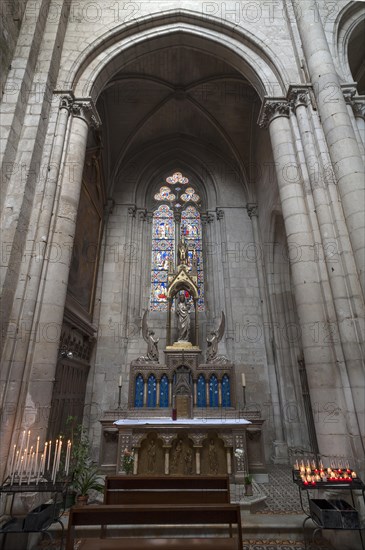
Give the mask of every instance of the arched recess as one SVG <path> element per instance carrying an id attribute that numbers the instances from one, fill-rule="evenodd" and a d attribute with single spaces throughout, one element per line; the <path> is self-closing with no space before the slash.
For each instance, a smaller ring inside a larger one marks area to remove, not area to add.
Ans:
<path id="1" fill-rule="evenodd" d="M 213 51 L 216 56 L 223 59 L 244 74 L 262 99 L 266 96 L 284 96 L 290 80 L 278 55 L 273 52 L 267 39 L 263 34 L 256 30 L 254 35 L 246 29 L 239 30 L 233 24 L 204 15 L 204 16 L 186 10 L 178 9 L 139 19 L 137 23 L 123 24 L 111 31 L 107 32 L 85 48 L 64 78 L 65 87 L 73 90 L 77 97 L 91 97 L 95 102 L 109 80 L 130 61 L 156 48 L 161 48 L 161 40 L 166 48 L 177 42 L 202 51 Z"/>
<path id="2" fill-rule="evenodd" d="M 356 65 L 360 68 L 360 57 L 362 54 L 363 69 L 358 88 L 358 94 L 365 94 L 365 89 L 364 81 L 365 77 L 364 56 L 364 47 L 365 17 L 364 2 L 355 1 L 350 3 L 341 10 L 336 19 L 335 26 L 335 32 L 333 33 L 334 41 L 333 48 L 337 55 L 338 61 L 338 68 L 343 79 L 347 83 L 357 81 L 354 69 Z M 358 59 L 350 58 L 356 55 Z"/>

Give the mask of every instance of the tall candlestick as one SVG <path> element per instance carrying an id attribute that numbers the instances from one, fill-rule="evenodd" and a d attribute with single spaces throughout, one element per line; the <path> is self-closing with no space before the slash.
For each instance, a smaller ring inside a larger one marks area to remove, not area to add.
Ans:
<path id="1" fill-rule="evenodd" d="M 24 430 L 22 434 L 22 438 L 20 447 L 19 451 L 19 455 L 18 460 L 19 460 L 17 464 L 17 469 L 19 472 L 20 466 L 20 460 L 22 455 L 24 444 L 26 432 L 26 430 Z"/>
<path id="2" fill-rule="evenodd" d="M 15 464 L 14 465 L 15 460 L 16 448 L 16 444 L 14 444 L 13 448 L 13 452 L 10 467 L 10 476 L 12 476 Z"/>
<path id="3" fill-rule="evenodd" d="M 48 452 L 48 458 L 47 469 L 49 472 L 50 468 L 50 464 L 51 452 L 52 442 L 50 439 L 49 443 Z"/>
<path id="4" fill-rule="evenodd" d="M 246 384 L 245 375 L 243 372 L 241 375 L 242 385 L 242 387 L 246 387 Z"/>
<path id="5" fill-rule="evenodd" d="M 52 474 L 51 478 L 53 483 L 53 481 L 55 473 L 56 464 L 57 460 L 58 444 L 58 438 L 56 441 L 54 455 L 53 461 Z"/>
<path id="6" fill-rule="evenodd" d="M 20 470 L 19 485 L 23 484 L 22 483 L 23 470 L 23 466 L 24 456 L 21 457 L 20 466 Z"/>
<path id="7" fill-rule="evenodd" d="M 44 450 L 43 453 L 44 459 L 44 463 L 45 463 L 47 455 L 48 443 L 49 442 L 45 442 Z M 43 464 L 43 468 L 44 470 L 44 466 Z M 42 472 L 43 474 L 43 471 Z"/>
<path id="8" fill-rule="evenodd" d="M 38 484 L 40 476 L 42 472 L 42 468 L 44 463 L 45 455 L 43 454 L 42 453 L 37 476 L 36 484 Z"/>
<path id="9" fill-rule="evenodd" d="M 27 437 L 26 448 L 29 449 L 29 444 L 31 431 L 29 429 Z"/>

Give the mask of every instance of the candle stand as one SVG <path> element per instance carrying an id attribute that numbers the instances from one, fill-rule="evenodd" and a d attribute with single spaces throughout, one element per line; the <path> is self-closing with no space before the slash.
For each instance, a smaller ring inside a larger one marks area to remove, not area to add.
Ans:
<path id="1" fill-rule="evenodd" d="M 310 518 L 316 526 L 312 535 L 312 542 L 314 545 L 315 535 L 323 529 L 328 529 L 358 531 L 360 537 L 362 549 L 365 550 L 363 532 L 365 525 L 361 525 L 358 513 L 355 506 L 354 491 L 361 491 L 365 503 L 365 485 L 359 477 L 352 478 L 350 469 L 347 479 L 330 477 L 316 481 L 303 480 L 300 470 L 293 469 L 293 481 L 298 486 L 300 502 L 303 511 L 306 516 L 302 524 L 305 547 L 307 550 L 306 524 Z M 343 500 L 338 498 L 328 500 L 320 497 L 320 494 L 312 494 L 316 491 L 320 492 L 324 490 L 350 491 L 353 507 Z M 303 496 L 305 490 L 308 503 L 308 508 L 304 507 Z M 337 476 L 338 470 L 334 470 Z"/>
<path id="2" fill-rule="evenodd" d="M 0 529 L 0 534 L 2 537 L 1 546 L 1 550 L 5 548 L 6 539 L 9 534 L 20 533 L 44 533 L 52 542 L 53 538 L 48 530 L 52 523 L 59 523 L 61 526 L 61 550 L 63 549 L 64 527 L 61 518 L 64 512 L 69 481 L 63 482 L 54 482 L 46 480 L 41 480 L 28 483 L 19 484 L 19 482 L 11 483 L 9 477 L 0 487 L 0 493 L 6 494 L 8 498 L 6 509 L 6 513 L 10 518 Z M 52 493 L 52 502 L 42 504 L 30 511 L 27 515 L 17 516 L 13 516 L 13 507 L 15 495 L 22 493 Z"/>

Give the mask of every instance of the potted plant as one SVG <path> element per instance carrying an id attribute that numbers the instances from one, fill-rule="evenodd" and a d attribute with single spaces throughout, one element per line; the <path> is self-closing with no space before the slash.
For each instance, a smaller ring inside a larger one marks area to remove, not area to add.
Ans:
<path id="1" fill-rule="evenodd" d="M 245 493 L 246 496 L 253 496 L 252 477 L 253 476 L 249 474 L 244 477 Z"/>
<path id="2" fill-rule="evenodd" d="M 92 462 L 90 455 L 90 443 L 86 429 L 80 424 L 74 424 L 78 420 L 74 417 L 69 417 L 67 423 L 70 426 L 69 430 L 72 443 L 72 448 L 70 464 L 71 480 L 69 493 L 73 494 L 74 498 L 79 505 L 87 504 L 89 492 L 93 490 L 99 492 L 103 490 L 102 478 L 98 474 L 98 468 Z"/>
<path id="3" fill-rule="evenodd" d="M 98 474 L 98 468 L 89 464 L 85 464 L 84 468 L 79 470 L 77 477 L 75 477 L 72 483 L 73 488 L 76 492 L 76 501 L 78 505 L 86 505 L 88 501 L 89 496 L 89 492 L 93 490 L 98 492 L 102 491 L 104 486 L 101 482 L 101 478 Z"/>
<path id="4" fill-rule="evenodd" d="M 133 473 L 134 459 L 135 459 L 133 451 L 129 451 L 126 447 L 123 452 L 122 459 L 122 463 L 123 469 L 127 475 L 129 475 Z"/>

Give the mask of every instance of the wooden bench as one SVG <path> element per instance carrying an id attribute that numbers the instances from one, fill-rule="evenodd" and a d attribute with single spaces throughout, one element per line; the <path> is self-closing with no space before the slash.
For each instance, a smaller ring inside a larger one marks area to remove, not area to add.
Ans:
<path id="1" fill-rule="evenodd" d="M 124 476 L 107 476 L 105 480 L 104 499 L 104 504 L 211 504 L 230 503 L 230 489 L 228 476 L 218 476 L 214 477 L 210 476 L 162 477 Z"/>
<path id="2" fill-rule="evenodd" d="M 147 506 L 143 505 L 91 505 L 83 507 L 74 506 L 70 511 L 67 538 L 66 550 L 74 550 L 75 540 L 79 541 L 80 537 L 75 532 L 75 527 L 100 526 L 99 538 L 81 538 L 81 542 L 77 544 L 77 550 L 137 550 L 162 548 L 166 549 L 175 548 L 189 550 L 198 548 L 220 550 L 242 550 L 242 538 L 240 510 L 239 506 L 228 504 L 207 504 L 203 506 L 185 505 L 160 505 L 152 504 Z M 101 526 L 118 526 L 121 530 L 126 526 L 150 525 L 169 526 L 173 525 L 186 526 L 199 525 L 204 526 L 201 537 L 185 537 L 151 538 L 134 537 L 100 538 L 102 531 Z M 227 533 L 228 537 L 206 536 L 206 525 L 227 525 Z M 232 525 L 236 525 L 236 535 L 232 536 Z"/>

